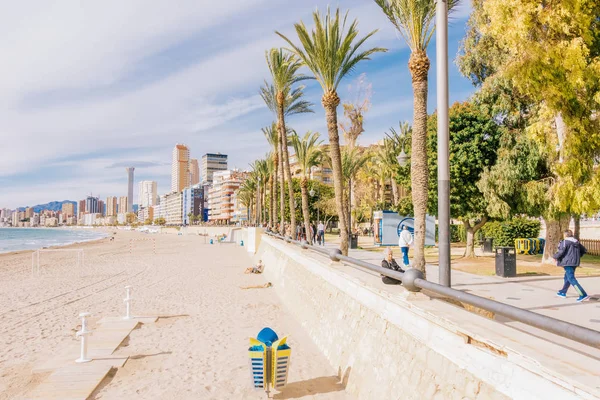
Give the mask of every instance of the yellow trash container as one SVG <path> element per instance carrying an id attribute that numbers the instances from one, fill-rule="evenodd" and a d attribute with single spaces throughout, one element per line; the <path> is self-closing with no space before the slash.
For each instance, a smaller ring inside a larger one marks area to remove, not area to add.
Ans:
<path id="1" fill-rule="evenodd" d="M 264 328 L 259 334 L 256 339 L 250 337 L 250 346 L 248 350 L 250 365 L 252 383 L 254 388 L 263 388 L 268 394 L 271 388 L 279 389 L 286 385 L 288 376 L 291 356 L 291 349 L 287 344 L 287 336 L 279 339 L 274 331 L 269 328 Z"/>

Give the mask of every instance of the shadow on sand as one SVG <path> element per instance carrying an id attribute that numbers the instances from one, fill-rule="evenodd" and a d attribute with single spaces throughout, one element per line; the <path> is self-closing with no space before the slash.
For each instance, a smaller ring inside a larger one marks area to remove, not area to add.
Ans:
<path id="1" fill-rule="evenodd" d="M 312 396 L 318 394 L 330 393 L 345 390 L 349 378 L 351 367 L 348 367 L 342 377 L 341 368 L 338 369 L 338 376 L 333 376 L 321 377 L 295 382 L 289 383 L 278 393 L 273 396 L 273 399 L 292 399 L 301 398 L 305 396 Z"/>

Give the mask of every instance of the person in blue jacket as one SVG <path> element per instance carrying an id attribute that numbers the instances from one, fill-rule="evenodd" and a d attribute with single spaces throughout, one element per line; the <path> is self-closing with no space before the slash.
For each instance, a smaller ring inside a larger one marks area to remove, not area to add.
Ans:
<path id="1" fill-rule="evenodd" d="M 563 288 L 557 292 L 557 296 L 564 298 L 566 298 L 566 293 L 570 286 L 573 286 L 579 295 L 577 302 L 581 302 L 590 298 L 575 277 L 575 270 L 580 264 L 580 258 L 586 253 L 586 249 L 577 239 L 573 237 L 573 233 L 570 229 L 564 232 L 564 239 L 559 244 L 557 253 L 553 257 L 556 261 L 558 266 L 563 267 L 565 271 Z"/>

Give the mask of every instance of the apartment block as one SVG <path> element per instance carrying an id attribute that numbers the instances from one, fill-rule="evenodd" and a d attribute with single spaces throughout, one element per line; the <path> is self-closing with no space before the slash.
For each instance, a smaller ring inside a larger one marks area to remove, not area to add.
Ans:
<path id="1" fill-rule="evenodd" d="M 228 156 L 220 153 L 208 153 L 202 156 L 202 160 L 201 179 L 202 183 L 213 183 L 213 174 L 218 171 L 222 171 L 227 170 L 227 162 Z"/>
<path id="2" fill-rule="evenodd" d="M 247 177 L 247 173 L 235 170 L 227 170 L 223 171 L 216 171 L 213 175 L 213 182 L 212 186 L 209 190 L 208 201 L 208 209 L 209 207 L 208 217 L 209 221 L 226 224 L 232 222 L 234 215 L 235 208 L 234 207 L 235 193 Z"/>

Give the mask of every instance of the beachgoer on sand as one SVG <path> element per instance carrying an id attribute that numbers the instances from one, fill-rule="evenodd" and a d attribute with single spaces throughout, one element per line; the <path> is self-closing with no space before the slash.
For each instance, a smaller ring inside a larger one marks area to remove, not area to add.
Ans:
<path id="1" fill-rule="evenodd" d="M 244 273 L 247 274 L 261 274 L 263 271 L 264 265 L 262 264 L 262 260 L 259 260 L 257 265 L 255 266 L 257 267 L 250 267 L 246 269 Z"/>

